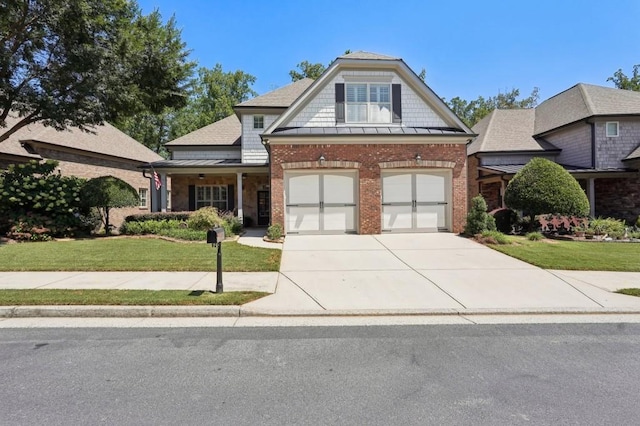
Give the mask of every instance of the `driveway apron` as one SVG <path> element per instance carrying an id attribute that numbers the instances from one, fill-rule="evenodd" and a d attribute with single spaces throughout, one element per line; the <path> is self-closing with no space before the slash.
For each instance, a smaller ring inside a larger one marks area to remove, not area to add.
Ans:
<path id="1" fill-rule="evenodd" d="M 602 306 L 575 287 L 552 273 L 507 256 L 468 239 L 449 233 L 427 233 L 421 234 L 287 236 L 284 246 L 277 293 L 282 292 L 279 305 L 285 306 L 288 299 L 295 304 L 287 306 L 292 309 L 306 297 L 306 302 L 299 309 L 338 310 L 428 310 L 554 308 L 596 308 Z"/>

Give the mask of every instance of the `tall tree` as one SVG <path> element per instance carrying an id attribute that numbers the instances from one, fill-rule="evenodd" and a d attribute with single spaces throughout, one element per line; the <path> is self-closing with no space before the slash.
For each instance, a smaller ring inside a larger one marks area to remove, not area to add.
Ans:
<path id="1" fill-rule="evenodd" d="M 213 69 L 203 68 L 198 69 L 198 76 L 190 82 L 191 93 L 186 107 L 176 112 L 171 125 L 169 137 L 173 139 L 226 117 L 233 113 L 233 106 L 245 101 L 258 94 L 251 87 L 257 78 L 240 70 L 225 72 L 220 64 L 216 64 Z"/>
<path id="2" fill-rule="evenodd" d="M 470 127 L 471 127 L 495 109 L 507 109 L 530 108 L 535 107 L 539 99 L 539 90 L 536 86 L 527 98 L 519 99 L 520 93 L 519 89 L 513 89 L 509 92 L 499 93 L 495 96 L 487 98 L 480 96 L 477 99 L 470 101 L 465 100 L 459 97 L 455 97 L 446 102 L 453 111 L 459 117 Z"/>
<path id="3" fill-rule="evenodd" d="M 172 18 L 165 26 L 158 11 L 143 16 L 135 0 L 14 0 L 0 3 L 0 131 L 0 142 L 28 124 L 39 121 L 60 130 L 74 126 L 86 131 L 91 126 L 146 110 L 157 112 L 168 106 L 173 107 L 183 105 L 186 101 L 184 85 L 194 65 L 187 60 L 188 53 Z M 16 116 L 17 120 L 6 121 L 9 114 Z"/>
<path id="4" fill-rule="evenodd" d="M 640 64 L 633 66 L 632 76 L 629 77 L 623 73 L 622 69 L 618 69 L 613 76 L 608 78 L 607 81 L 612 81 L 617 88 L 622 89 L 636 91 L 640 91 Z"/>
<path id="5" fill-rule="evenodd" d="M 316 79 L 324 72 L 326 68 L 323 64 L 319 63 L 313 64 L 305 60 L 296 65 L 297 69 L 291 70 L 289 74 L 293 82 L 306 78 Z"/>

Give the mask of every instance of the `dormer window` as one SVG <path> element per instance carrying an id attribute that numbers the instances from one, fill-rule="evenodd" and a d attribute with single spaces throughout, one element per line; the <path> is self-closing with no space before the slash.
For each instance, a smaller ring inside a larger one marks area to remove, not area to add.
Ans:
<path id="1" fill-rule="evenodd" d="M 619 135 L 619 122 L 606 122 L 606 137 L 618 137 Z"/>
<path id="2" fill-rule="evenodd" d="M 346 86 L 346 123 L 392 123 L 391 104 L 391 84 L 349 83 Z"/>
<path id="3" fill-rule="evenodd" d="M 262 115 L 254 115 L 253 118 L 253 128 L 256 129 L 263 129 L 264 127 L 264 116 Z"/>

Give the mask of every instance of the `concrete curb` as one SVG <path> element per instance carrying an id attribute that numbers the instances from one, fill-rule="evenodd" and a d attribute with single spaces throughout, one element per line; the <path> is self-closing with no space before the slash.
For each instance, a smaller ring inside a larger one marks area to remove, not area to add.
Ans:
<path id="1" fill-rule="evenodd" d="M 240 306 L 48 306 L 0 306 L 0 318 L 45 318 L 49 317 L 68 318 L 143 318 L 147 317 L 164 318 L 189 317 L 327 317 L 416 316 L 462 316 L 495 315 L 586 315 L 609 314 L 615 315 L 632 314 L 640 314 L 640 308 L 494 308 L 472 309 L 449 309 L 347 310 L 271 310 L 251 308 L 244 308 Z"/>

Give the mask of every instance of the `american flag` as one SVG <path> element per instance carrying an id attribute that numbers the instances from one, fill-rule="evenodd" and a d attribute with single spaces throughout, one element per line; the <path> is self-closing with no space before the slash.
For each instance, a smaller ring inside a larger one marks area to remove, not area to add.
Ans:
<path id="1" fill-rule="evenodd" d="M 153 174 L 154 181 L 156 190 L 158 190 L 161 188 L 162 184 L 160 177 L 157 173 L 158 172 L 154 171 Z"/>

